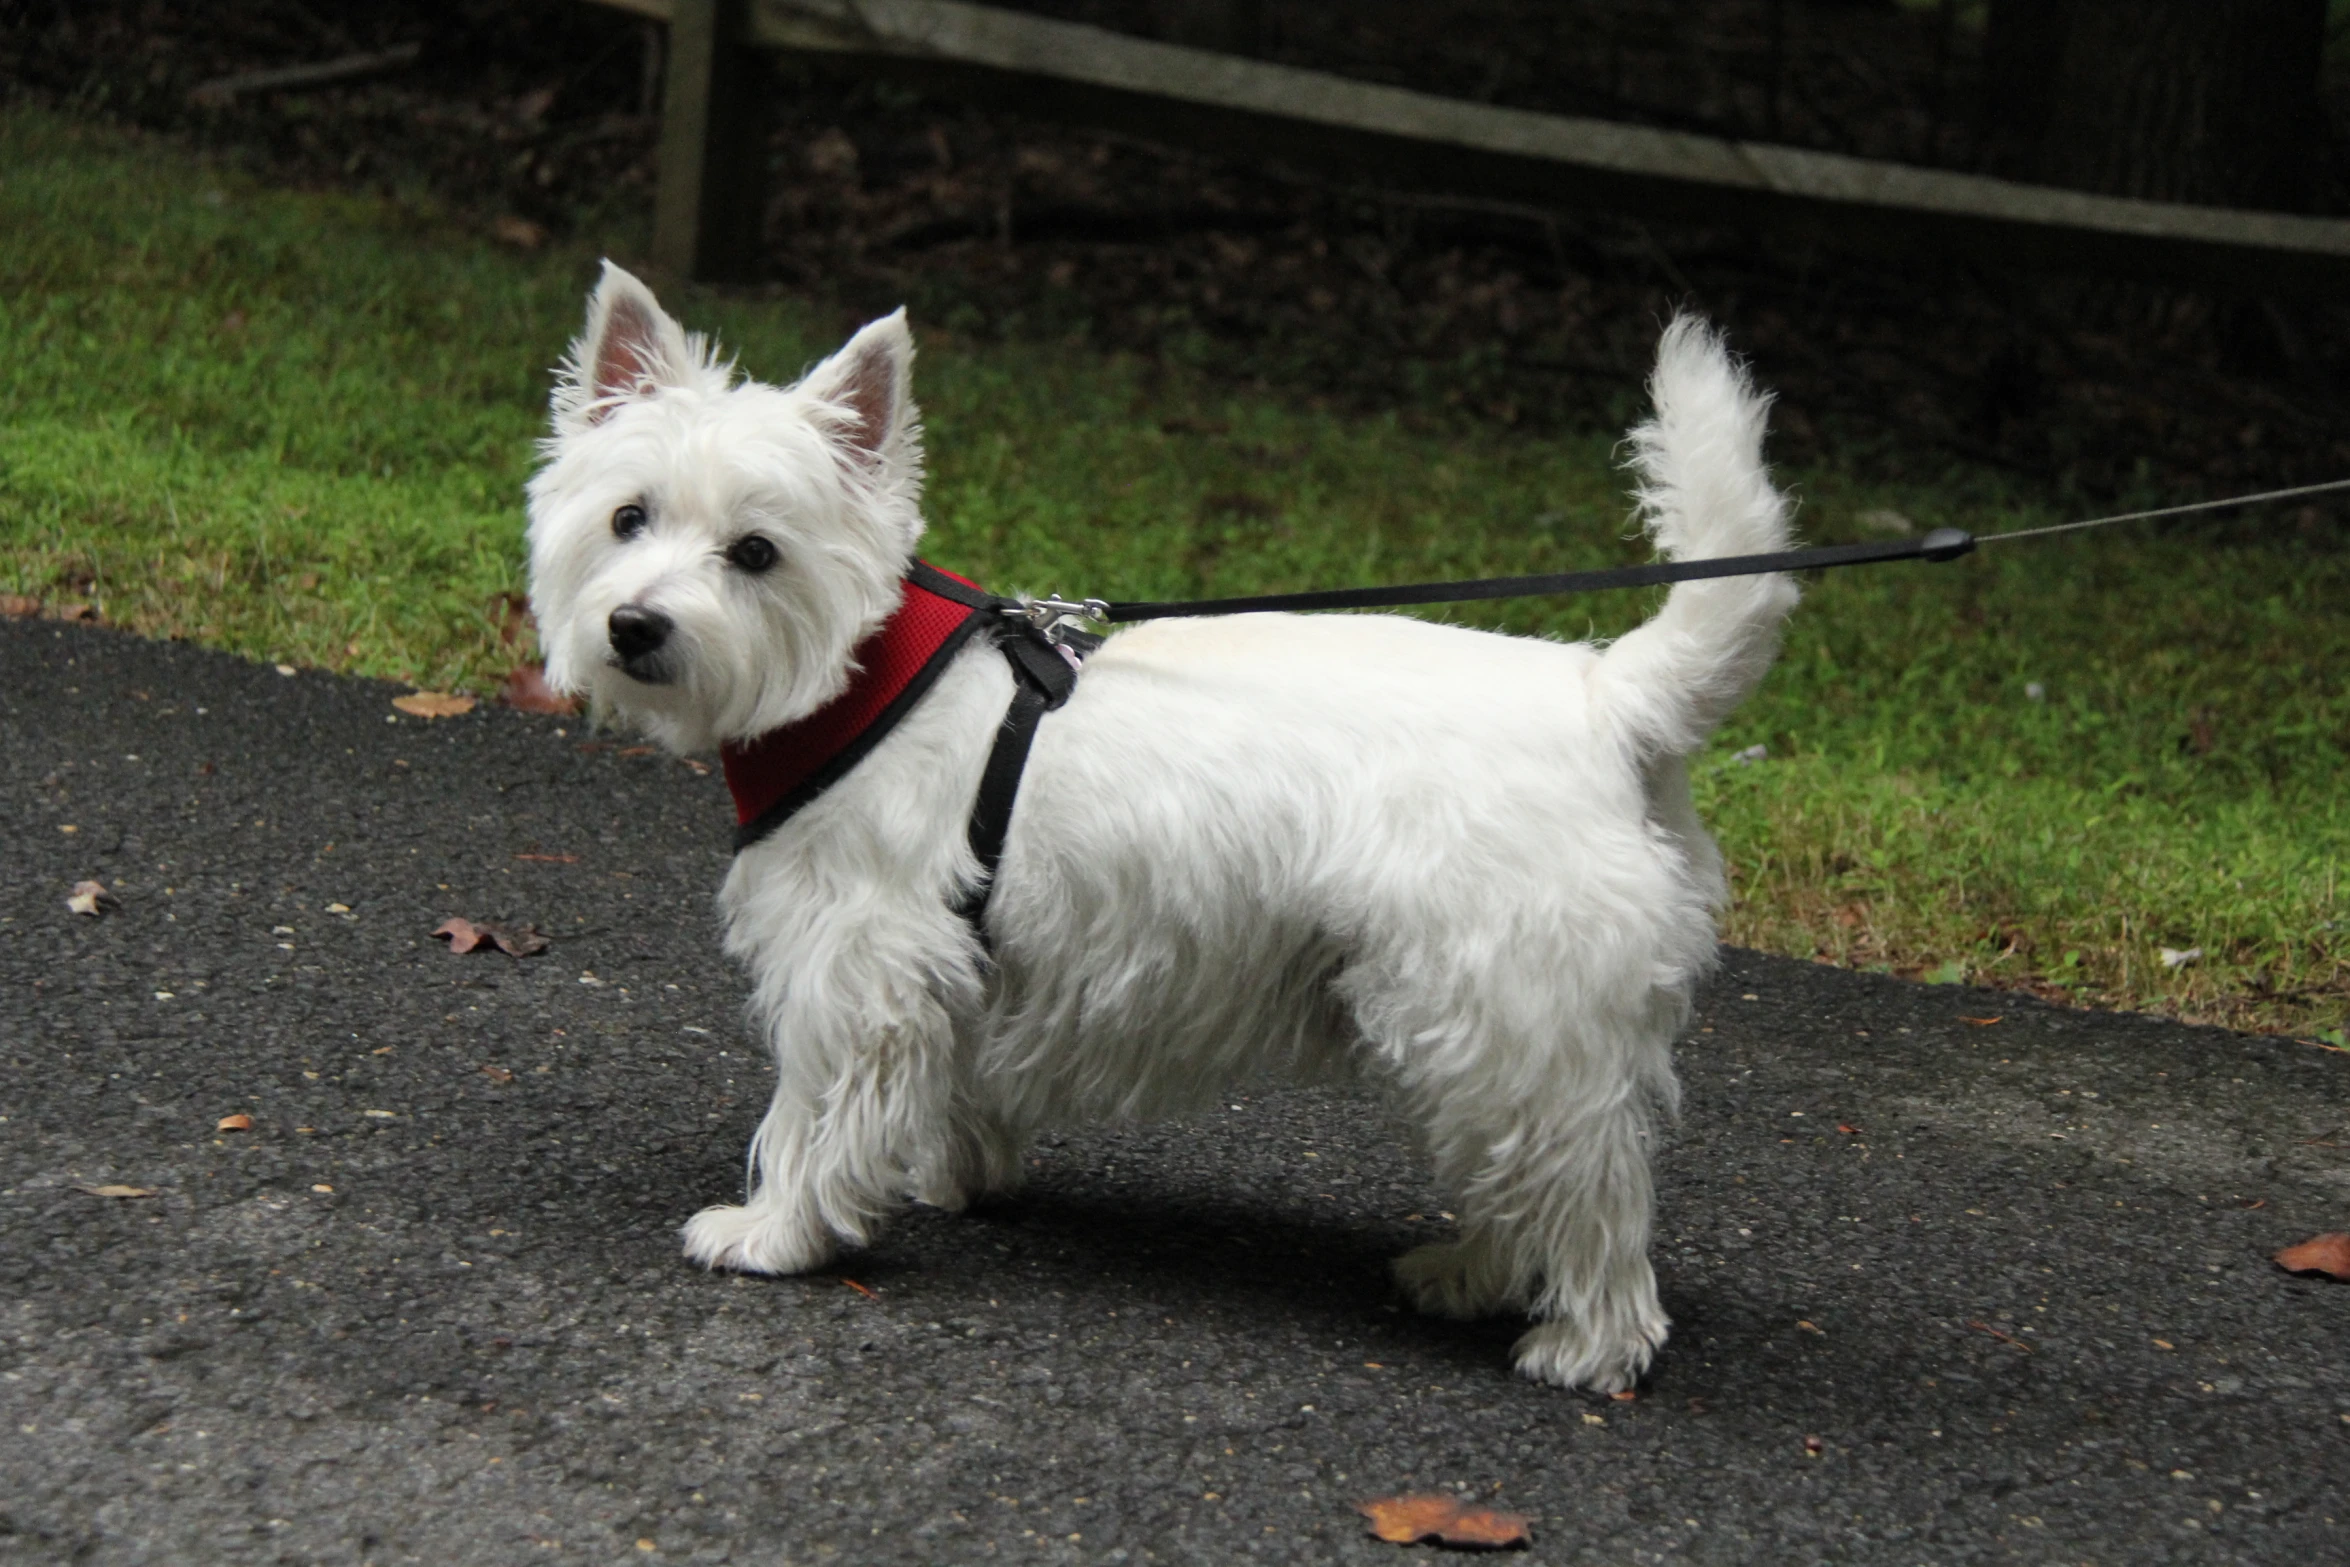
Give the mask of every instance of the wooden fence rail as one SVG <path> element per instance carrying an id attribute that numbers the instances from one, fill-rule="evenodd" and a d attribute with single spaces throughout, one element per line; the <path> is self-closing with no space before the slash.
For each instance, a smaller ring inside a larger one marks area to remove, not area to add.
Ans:
<path id="1" fill-rule="evenodd" d="M 2116 198 L 1780 146 L 1477 104 L 1128 36 L 957 0 L 596 0 L 671 25 L 655 259 L 691 277 L 743 276 L 756 248 L 763 165 L 756 50 L 820 56 L 946 94 L 1258 161 L 1273 161 L 1421 192 L 1808 232 L 1836 246 L 2178 282 L 2242 292 L 2341 296 L 2350 282 L 2350 221 Z"/>

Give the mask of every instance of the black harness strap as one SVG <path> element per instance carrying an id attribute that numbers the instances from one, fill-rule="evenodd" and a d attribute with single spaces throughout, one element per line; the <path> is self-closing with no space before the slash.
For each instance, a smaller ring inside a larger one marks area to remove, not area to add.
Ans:
<path id="1" fill-rule="evenodd" d="M 1015 601 L 982 592 L 952 578 L 917 559 L 906 575 L 915 585 L 956 602 L 1004 613 L 992 635 L 1011 667 L 1016 687 L 981 776 L 967 830 L 967 842 L 985 877 L 957 908 L 986 946 L 985 919 L 1027 759 L 1042 715 L 1063 705 L 1075 688 L 1080 660 L 1100 645 L 1100 636 L 1064 629 L 1056 640 L 1034 626 Z"/>
<path id="2" fill-rule="evenodd" d="M 1087 633 L 1064 631 L 1058 644 L 1023 618 L 1008 617 L 997 639 L 1014 673 L 1015 690 L 983 771 L 968 826 L 968 843 L 985 876 L 957 909 L 975 929 L 983 946 L 989 945 L 985 921 L 1026 762 L 1043 714 L 1063 705 L 1075 688 L 1079 660 L 1102 640 Z"/>

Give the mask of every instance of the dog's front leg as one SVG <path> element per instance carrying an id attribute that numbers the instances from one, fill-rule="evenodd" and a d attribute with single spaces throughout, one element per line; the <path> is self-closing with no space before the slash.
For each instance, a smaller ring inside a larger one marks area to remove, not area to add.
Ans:
<path id="1" fill-rule="evenodd" d="M 683 1230 L 686 1254 L 707 1267 L 768 1274 L 807 1272 L 825 1265 L 837 1252 L 837 1237 L 821 1216 L 808 1173 L 820 1110 L 787 1088 L 780 1088 L 752 1141 L 749 1159 L 749 1195 L 745 1203 L 712 1205 L 695 1214 Z"/>
<path id="2" fill-rule="evenodd" d="M 687 1255 L 707 1266 L 761 1273 L 801 1273 L 827 1264 L 843 1243 L 862 1246 L 903 1199 L 911 1171 L 929 1164 L 952 1133 L 951 1028 L 936 1009 L 920 1009 L 916 1015 L 874 1030 L 856 1043 L 828 1049 L 805 1042 L 778 1046 L 778 1090 L 750 1146 L 749 1196 L 742 1205 L 715 1205 L 695 1215 L 684 1230 Z"/>
<path id="3" fill-rule="evenodd" d="M 1011 1194 L 1023 1183 L 1022 1157 L 1028 1141 L 1027 1133 L 1012 1118 L 967 1102 L 956 1116 L 953 1131 L 937 1157 L 914 1168 L 909 1186 L 911 1196 L 921 1204 L 960 1213 L 974 1201 Z"/>

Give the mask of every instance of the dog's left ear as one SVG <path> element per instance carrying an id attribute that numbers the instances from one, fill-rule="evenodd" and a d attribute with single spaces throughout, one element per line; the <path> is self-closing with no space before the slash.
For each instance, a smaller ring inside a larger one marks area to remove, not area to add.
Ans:
<path id="1" fill-rule="evenodd" d="M 801 384 L 801 389 L 832 408 L 832 437 L 837 447 L 854 463 L 876 477 L 887 477 L 918 457 L 918 415 L 909 392 L 914 347 L 904 308 L 863 327 L 843 348 L 812 370 Z"/>

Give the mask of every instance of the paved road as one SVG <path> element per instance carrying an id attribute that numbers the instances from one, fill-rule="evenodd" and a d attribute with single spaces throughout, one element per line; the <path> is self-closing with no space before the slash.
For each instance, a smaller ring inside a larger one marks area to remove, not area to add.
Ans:
<path id="1" fill-rule="evenodd" d="M 680 1259 L 675 1225 L 731 1191 L 765 1088 L 709 914 L 728 821 L 718 780 L 547 720 L 494 710 L 430 724 L 392 714 L 392 688 L 258 666 L 93 629 L 5 622 L 0 645 L 0 1563 L 1400 1562 L 1348 1504 L 1409 1487 L 1461 1487 L 1535 1515 L 1534 1562 L 2289 1562 L 2350 1561 L 2350 1288 L 2286 1277 L 2264 1260 L 2276 1246 L 2350 1219 L 2350 1059 L 2300 1045 L 1862 977 L 1731 951 L 1683 1053 L 1690 1110 L 1665 1152 L 1659 1267 L 1676 1334 L 1636 1403 L 1598 1402 L 1513 1381 L 1507 1324 L 1451 1325 L 1400 1313 L 1382 1281 L 1386 1258 L 1443 1227 L 1442 1199 L 1366 1098 L 1253 1089 L 1200 1121 L 1048 1138 L 1021 1201 L 972 1218 L 917 1214 L 843 1272 L 781 1282 L 703 1275 Z M 447 915 L 534 921 L 556 937 L 542 958 L 454 957 L 427 933 Z M 70 884 L 97 874 L 120 887 L 121 911 L 93 921 L 65 911 Z M 85 1195 L 109 1182 L 156 1189 L 147 1200 Z"/>

